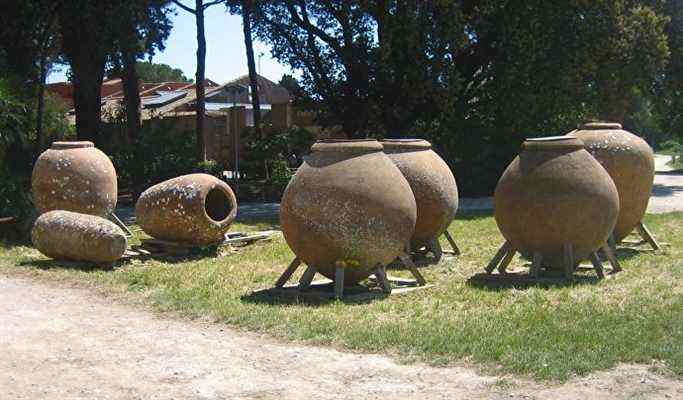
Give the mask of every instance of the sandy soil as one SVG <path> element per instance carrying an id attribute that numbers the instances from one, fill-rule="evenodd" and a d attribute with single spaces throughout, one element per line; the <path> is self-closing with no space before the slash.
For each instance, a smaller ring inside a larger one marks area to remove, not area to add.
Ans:
<path id="1" fill-rule="evenodd" d="M 436 368 L 420 364 L 402 365 L 385 356 L 345 353 L 330 349 L 275 341 L 268 338 L 233 330 L 219 324 L 200 323 L 164 317 L 116 302 L 83 289 L 50 286 L 28 280 L 0 276 L 0 399 L 7 399 L 292 399 L 506 399 L 515 398 L 538 399 L 623 399 L 628 398 L 683 399 L 683 382 L 651 373 L 646 366 L 626 366 L 556 386 L 549 387 L 517 379 L 482 376 L 472 369 L 460 367 Z"/>

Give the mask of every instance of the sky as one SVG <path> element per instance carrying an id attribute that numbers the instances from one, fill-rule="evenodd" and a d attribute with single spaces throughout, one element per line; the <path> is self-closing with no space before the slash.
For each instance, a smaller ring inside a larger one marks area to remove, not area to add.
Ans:
<path id="1" fill-rule="evenodd" d="M 224 83 L 248 73 L 241 19 L 239 15 L 231 15 L 226 12 L 224 6 L 219 4 L 208 8 L 205 12 L 205 31 L 207 44 L 206 65 L 206 77 L 220 84 Z M 196 29 L 194 15 L 178 8 L 172 17 L 173 27 L 163 52 L 155 54 L 151 60 L 155 63 L 164 63 L 176 68 L 180 68 L 188 78 L 194 79 L 196 68 Z M 272 58 L 267 46 L 260 42 L 254 41 L 254 51 L 256 64 L 259 74 L 275 82 L 279 81 L 283 74 L 290 72 L 289 68 L 280 64 Z M 52 72 L 48 78 L 48 83 L 66 81 L 66 72 L 69 66 L 60 66 L 61 71 Z M 193 3 L 185 0 L 185 4 Z"/>

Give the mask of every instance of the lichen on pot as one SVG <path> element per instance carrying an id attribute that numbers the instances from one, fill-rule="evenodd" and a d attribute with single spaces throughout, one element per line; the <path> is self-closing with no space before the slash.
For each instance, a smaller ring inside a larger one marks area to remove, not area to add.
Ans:
<path id="1" fill-rule="evenodd" d="M 614 182 L 619 193 L 620 211 L 614 230 L 615 241 L 619 242 L 625 238 L 638 224 L 642 219 L 646 211 L 652 188 L 655 173 L 654 164 L 654 154 L 650 146 L 641 138 L 623 129 L 619 123 L 591 122 L 582 125 L 576 130 L 568 134 L 578 138 L 584 142 L 586 150 L 604 167 Z"/>
<path id="2" fill-rule="evenodd" d="M 224 182 L 208 174 L 190 174 L 171 179 L 153 186 L 143 192 L 136 204 L 136 221 L 147 234 L 158 239 L 177 242 L 200 245 L 214 244 L 222 241 L 237 213 L 237 201 L 231 188 Z"/>
<path id="3" fill-rule="evenodd" d="M 417 209 L 417 218 L 415 231 L 411 239 L 411 247 L 416 250 L 424 246 L 431 240 L 436 238 L 446 230 L 455 217 L 458 206 L 458 191 L 455 178 L 451 170 L 441 157 L 432 150 L 432 146 L 428 141 L 420 139 L 387 139 L 382 141 L 384 151 L 400 170 L 408 182 L 415 197 Z"/>
<path id="4" fill-rule="evenodd" d="M 335 268 L 341 266 L 345 269 L 344 285 L 352 285 L 366 278 L 379 266 L 386 266 L 404 252 L 414 231 L 417 211 L 414 197 L 408 183 L 399 170 L 383 152 L 382 145 L 375 140 L 326 140 L 317 142 L 312 148 L 312 153 L 298 170 L 286 188 L 281 203 L 280 217 L 284 236 L 292 251 L 305 263 L 316 268 L 318 272 L 330 279 L 335 280 Z"/>
<path id="5" fill-rule="evenodd" d="M 54 142 L 51 147 L 40 155 L 35 164 L 32 175 L 32 190 L 35 207 L 42 213 L 53 210 L 64 210 L 107 217 L 115 208 L 117 200 L 117 181 L 115 169 L 110 159 L 91 142 L 82 141 L 72 142 Z"/>
<path id="6" fill-rule="evenodd" d="M 542 255 L 545 268 L 562 268 L 564 261 L 564 245 L 571 244 L 573 251 L 573 262 L 578 263 L 605 244 L 614 227 L 619 210 L 619 201 L 616 187 L 607 173 L 585 149 L 581 140 L 573 137 L 562 136 L 527 140 L 522 144 L 522 151 L 505 170 L 499 181 L 494 194 L 495 219 L 502 234 L 514 249 L 528 256 L 536 252 Z"/>
<path id="7" fill-rule="evenodd" d="M 38 217 L 32 229 L 31 235 L 33 244 L 39 251 L 47 256 L 55 259 L 97 262 L 103 263 L 116 261 L 123 255 L 127 247 L 127 240 L 124 232 L 117 225 L 106 219 L 96 216 L 60 210 L 46 212 Z"/>

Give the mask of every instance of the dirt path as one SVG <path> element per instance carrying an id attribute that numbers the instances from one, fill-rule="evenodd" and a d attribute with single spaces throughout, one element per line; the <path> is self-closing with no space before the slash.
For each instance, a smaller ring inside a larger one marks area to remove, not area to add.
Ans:
<path id="1" fill-rule="evenodd" d="M 655 375 L 642 366 L 627 366 L 555 387 L 545 388 L 536 384 L 515 380 L 509 385 L 497 385 L 498 378 L 482 376 L 467 367 L 435 368 L 422 365 L 400 365 L 384 356 L 345 353 L 324 348 L 281 343 L 257 335 L 238 332 L 219 324 L 203 324 L 164 318 L 111 301 L 82 289 L 56 287 L 21 279 L 0 276 L 0 398 L 5 399 L 298 399 L 453 399 L 494 398 L 612 399 L 635 398 L 670 399 L 683 398 L 683 382 Z"/>

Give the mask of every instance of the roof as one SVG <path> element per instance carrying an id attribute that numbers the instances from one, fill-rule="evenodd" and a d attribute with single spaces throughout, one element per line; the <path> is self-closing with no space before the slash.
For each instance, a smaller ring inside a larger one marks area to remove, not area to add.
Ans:
<path id="1" fill-rule="evenodd" d="M 259 91 L 259 99 L 261 103 L 274 104 L 285 104 L 291 101 L 292 97 L 286 88 L 276 83 L 269 80 L 263 76 L 257 75 L 257 83 Z M 226 86 L 237 84 L 249 87 L 250 83 L 249 75 L 244 75 L 226 83 Z M 247 93 L 241 100 L 245 103 L 250 103 L 250 100 Z"/>

